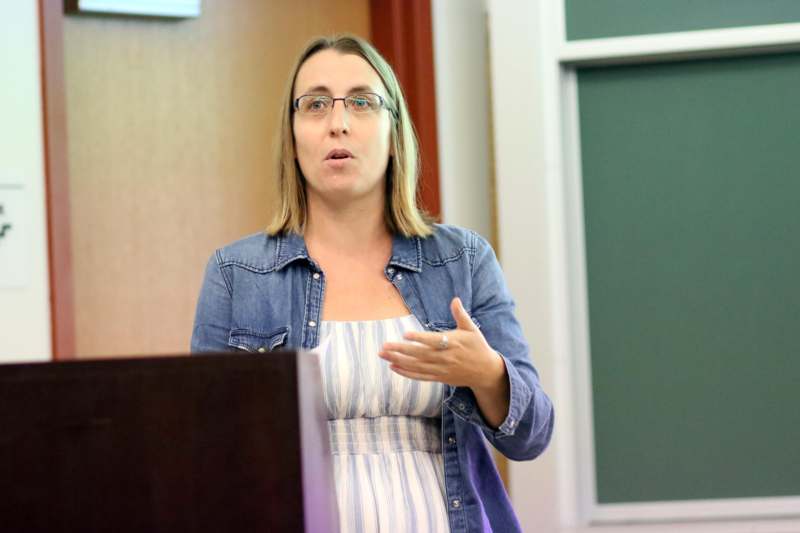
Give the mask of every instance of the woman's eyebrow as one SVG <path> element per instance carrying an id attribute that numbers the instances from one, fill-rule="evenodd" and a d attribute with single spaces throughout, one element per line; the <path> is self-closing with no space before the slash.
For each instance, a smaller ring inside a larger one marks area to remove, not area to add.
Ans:
<path id="1" fill-rule="evenodd" d="M 303 94 L 324 94 L 331 95 L 332 93 L 328 87 L 324 85 L 316 85 L 306 90 Z M 348 95 L 353 94 L 368 92 L 376 92 L 373 88 L 367 85 L 358 85 L 349 89 L 347 92 Z"/>
<path id="2" fill-rule="evenodd" d="M 306 90 L 303 94 L 331 94 L 329 88 L 323 85 L 316 85 Z"/>
<path id="3" fill-rule="evenodd" d="M 367 85 L 359 85 L 352 88 L 348 91 L 348 94 L 362 93 L 367 92 L 377 92 L 373 88 Z"/>

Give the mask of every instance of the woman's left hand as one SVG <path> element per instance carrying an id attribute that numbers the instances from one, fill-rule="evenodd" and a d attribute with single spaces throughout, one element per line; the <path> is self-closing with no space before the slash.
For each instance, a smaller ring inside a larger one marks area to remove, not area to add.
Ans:
<path id="1" fill-rule="evenodd" d="M 436 381 L 455 386 L 466 386 L 476 390 L 488 390 L 495 389 L 498 382 L 505 379 L 505 364 L 500 356 L 491 347 L 464 308 L 459 298 L 454 298 L 451 302 L 451 311 L 458 329 L 444 332 L 407 332 L 403 338 L 410 342 L 386 342 L 379 356 L 388 361 L 393 371 L 408 378 L 425 381 Z"/>

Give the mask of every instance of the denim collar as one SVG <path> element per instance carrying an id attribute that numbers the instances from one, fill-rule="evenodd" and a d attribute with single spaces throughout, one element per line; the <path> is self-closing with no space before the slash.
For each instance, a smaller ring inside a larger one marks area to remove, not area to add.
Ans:
<path id="1" fill-rule="evenodd" d="M 304 239 L 301 235 L 291 232 L 276 235 L 275 270 L 281 270 L 287 265 L 295 261 L 303 259 L 313 265 L 318 270 L 308 254 Z"/>
<path id="2" fill-rule="evenodd" d="M 320 270 L 310 257 L 303 236 L 296 233 L 289 232 L 276 236 L 276 253 L 274 270 L 279 270 L 291 263 L 298 260 L 304 260 L 313 266 L 316 270 Z M 417 272 L 421 272 L 422 252 L 420 237 L 406 237 L 395 233 L 393 237 L 392 250 L 392 255 L 389 260 L 389 265 Z"/>
<path id="3" fill-rule="evenodd" d="M 411 237 L 407 237 L 397 234 L 393 235 L 392 255 L 389 261 L 389 265 L 395 266 L 416 272 L 421 272 L 422 251 L 421 240 L 418 236 Z"/>

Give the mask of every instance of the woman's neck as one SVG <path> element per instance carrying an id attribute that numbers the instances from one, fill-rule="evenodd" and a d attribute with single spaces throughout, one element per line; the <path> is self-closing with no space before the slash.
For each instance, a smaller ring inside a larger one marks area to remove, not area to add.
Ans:
<path id="1" fill-rule="evenodd" d="M 386 226 L 384 215 L 384 197 L 365 198 L 360 202 L 350 203 L 345 207 L 325 202 L 317 198 L 309 197 L 305 235 L 304 235 L 309 251 L 323 247 L 328 250 L 335 249 L 342 253 L 362 254 L 366 251 L 379 249 L 387 246 L 391 249 L 391 235 Z"/>

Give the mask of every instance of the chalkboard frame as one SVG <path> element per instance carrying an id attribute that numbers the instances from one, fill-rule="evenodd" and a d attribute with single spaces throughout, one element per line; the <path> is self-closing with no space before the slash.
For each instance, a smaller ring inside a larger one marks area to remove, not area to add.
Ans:
<path id="1" fill-rule="evenodd" d="M 674 0 L 669 6 L 660 0 L 564 0 L 565 33 L 567 41 L 629 37 L 640 35 L 655 35 L 694 31 L 776 25 L 800 21 L 800 7 L 792 0 L 761 0 L 757 5 L 751 0 L 705 0 L 701 3 L 690 0 Z"/>
<path id="2" fill-rule="evenodd" d="M 583 487 L 581 494 L 582 504 L 591 520 L 596 523 L 657 522 L 669 520 L 685 520 L 774 518 L 800 515 L 800 495 L 752 498 L 724 498 L 701 500 L 638 502 L 626 503 L 598 503 L 595 455 L 595 431 L 593 413 L 592 381 L 589 314 L 588 280 L 585 233 L 582 159 L 579 119 L 577 68 L 564 68 L 560 76 L 563 84 L 564 152 L 563 215 L 565 219 L 564 233 L 568 244 L 566 279 L 570 317 L 570 338 L 575 366 L 572 378 L 577 403 L 576 407 L 578 452 L 578 484 Z"/>
<path id="3" fill-rule="evenodd" d="M 578 432 L 578 440 L 592 445 L 580 447 L 579 478 L 588 486 L 584 491 L 584 505 L 591 521 L 602 523 L 619 523 L 633 520 L 645 522 L 675 519 L 742 518 L 787 516 L 800 516 L 800 497 L 780 497 L 636 503 L 598 503 L 595 476 L 593 410 L 591 394 L 591 367 L 585 239 L 584 232 L 582 183 L 578 96 L 576 69 L 583 66 L 627 64 L 739 56 L 800 50 L 800 24 L 792 24 L 778 37 L 758 27 L 747 27 L 719 30 L 703 30 L 665 36 L 635 36 L 614 38 L 614 43 L 596 43 L 586 46 L 562 47 L 558 60 L 560 70 L 564 136 L 564 174 L 565 210 L 568 247 L 572 254 L 568 256 L 570 281 L 565 284 L 571 293 L 568 297 L 573 327 L 571 340 L 576 363 L 575 384 L 580 400 L 578 420 L 582 420 Z M 618 49 L 626 50 L 622 56 L 615 53 Z"/>
<path id="4" fill-rule="evenodd" d="M 502 257 L 511 264 L 531 256 L 511 248 L 531 246 L 523 233 L 532 231 L 537 223 L 546 225 L 550 240 L 537 258 L 549 263 L 549 268 L 528 268 L 546 276 L 552 287 L 550 298 L 524 308 L 526 325 L 544 337 L 547 348 L 559 350 L 552 371 L 557 400 L 563 416 L 555 452 L 560 464 L 556 475 L 567 514 L 579 524 L 727 519 L 725 518 L 798 517 L 800 499 L 792 498 L 725 501 L 597 505 L 594 491 L 591 401 L 586 334 L 586 301 L 582 233 L 583 216 L 575 217 L 570 213 L 581 213 L 579 148 L 577 130 L 569 121 L 577 116 L 575 66 L 585 64 L 613 64 L 744 55 L 756 53 L 790 51 L 800 49 L 800 25 L 791 25 L 778 43 L 747 35 L 761 32 L 755 27 L 680 33 L 665 42 L 644 38 L 625 37 L 589 43 L 568 43 L 563 28 L 552 22 L 563 19 L 563 1 L 551 2 L 539 0 L 529 7 L 522 0 L 504 4 L 489 2 L 490 14 L 515 9 L 514 15 L 505 15 L 493 25 L 496 62 L 520 46 L 536 61 L 519 71 L 533 93 L 539 95 L 533 117 L 542 123 L 524 128 L 519 125 L 519 112 L 505 112 L 495 104 L 496 144 L 498 167 L 498 200 L 512 206 L 520 204 L 514 198 L 544 195 L 545 212 L 528 221 L 500 214 L 500 237 Z M 493 75 L 493 94 L 506 97 L 518 89 L 501 74 Z M 509 279 L 512 287 L 522 288 L 531 281 L 523 270 L 511 265 Z M 524 132 L 532 141 L 525 154 L 518 154 L 503 144 L 512 144 Z M 531 184 L 503 174 L 509 169 L 522 170 L 526 167 L 542 174 L 530 175 Z M 515 31 L 520 19 L 531 22 L 526 31 L 540 31 L 532 37 L 519 30 L 514 41 L 507 40 L 507 32 Z M 547 332 L 532 321 L 555 313 L 551 328 Z M 523 465 L 512 465 L 511 477 L 530 473 Z M 532 490 L 551 485 L 531 483 L 524 486 Z M 701 44 L 686 45 L 701 32 Z M 614 54 L 614 47 L 628 50 L 623 54 Z"/>

